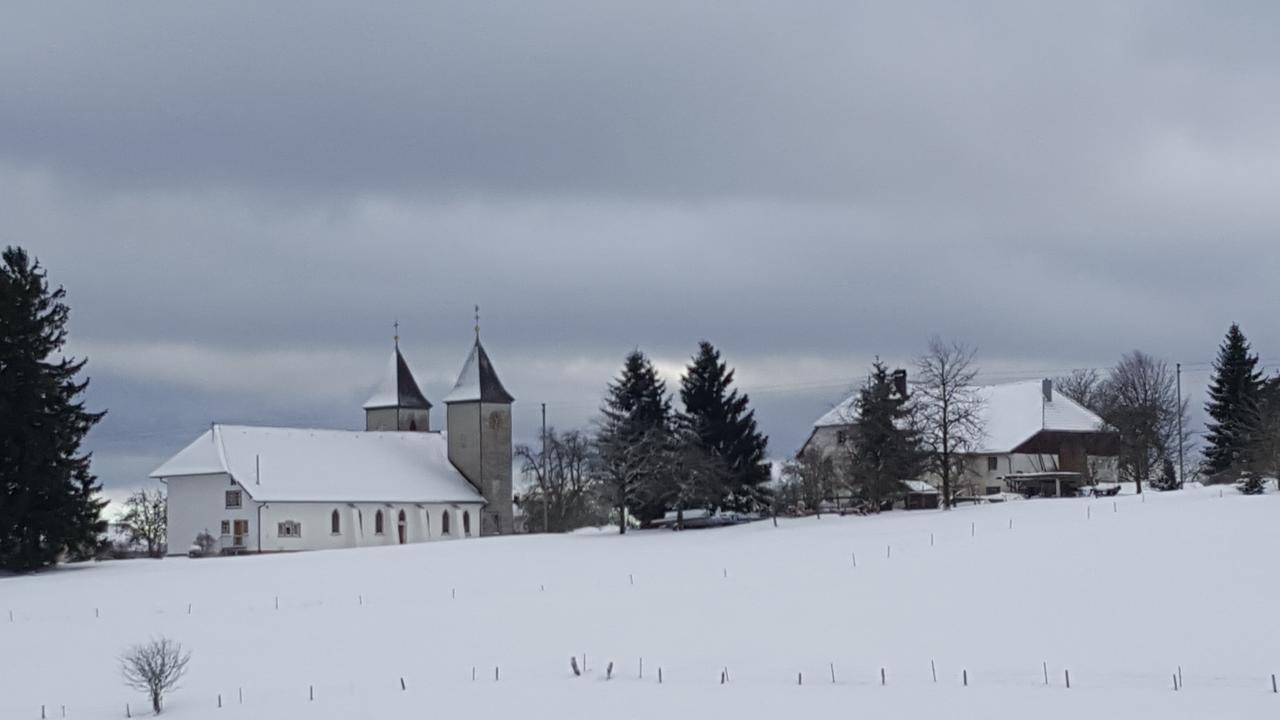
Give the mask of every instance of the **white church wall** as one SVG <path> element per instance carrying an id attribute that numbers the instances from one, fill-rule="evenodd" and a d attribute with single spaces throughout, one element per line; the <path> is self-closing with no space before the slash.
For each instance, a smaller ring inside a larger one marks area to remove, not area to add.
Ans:
<path id="1" fill-rule="evenodd" d="M 480 505 L 424 504 L 341 503 L 284 503 L 274 502 L 265 504 L 262 512 L 263 526 L 262 550 L 266 552 L 317 550 L 394 545 L 399 544 L 398 521 L 400 511 L 405 512 L 406 530 L 406 544 L 467 537 L 464 532 L 464 513 L 470 516 L 473 537 L 478 536 L 477 527 Z M 299 537 L 280 536 L 280 523 L 298 523 L 300 531 Z M 446 536 L 441 534 L 443 513 L 449 513 L 451 533 Z M 376 531 L 376 515 L 380 509 L 384 514 L 384 531 L 380 536 Z M 332 512 L 339 512 L 339 534 L 332 533 Z"/>

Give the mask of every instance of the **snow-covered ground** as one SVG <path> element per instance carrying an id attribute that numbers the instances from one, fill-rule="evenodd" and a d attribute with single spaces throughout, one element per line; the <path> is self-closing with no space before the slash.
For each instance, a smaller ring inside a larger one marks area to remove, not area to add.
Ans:
<path id="1" fill-rule="evenodd" d="M 940 512 L 892 513 L 880 517 L 810 518 L 703 531 L 525 537 L 234 559 L 132 561 L 70 567 L 38 576 L 0 578 L 0 719 L 59 718 L 122 718 L 128 702 L 137 716 L 146 699 L 121 685 L 115 657 L 128 645 L 161 634 L 179 640 L 194 652 L 189 675 L 164 715 L 176 718 L 632 718 L 716 716 L 746 719 L 815 716 L 922 718 L 1273 717 L 1280 715 L 1280 695 L 1272 694 L 1271 672 L 1280 672 L 1280 494 L 1252 497 L 1207 488 L 1138 497 L 1020 501 Z M 588 674 L 573 678 L 568 658 L 585 654 Z M 1181 666 L 1185 688 L 1174 693 L 1172 676 Z M 611 660 L 615 679 L 603 679 Z"/>

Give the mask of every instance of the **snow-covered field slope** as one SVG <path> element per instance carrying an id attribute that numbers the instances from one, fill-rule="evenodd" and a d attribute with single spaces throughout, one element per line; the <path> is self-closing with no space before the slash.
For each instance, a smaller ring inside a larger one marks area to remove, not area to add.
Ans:
<path id="1" fill-rule="evenodd" d="M 1280 695 L 1271 694 L 1271 672 L 1280 672 L 1280 494 L 1248 497 L 1215 488 L 1139 497 L 1023 501 L 943 512 L 892 513 L 872 518 L 812 518 L 704 531 L 526 537 L 235 559 L 136 561 L 83 565 L 35 576 L 0 579 L 0 719 L 58 718 L 121 718 L 129 702 L 136 716 L 146 701 L 119 681 L 116 657 L 127 645 L 161 634 L 181 641 L 194 652 L 189 675 L 164 714 L 176 718 L 632 718 L 717 716 L 749 719 L 812 716 L 923 718 L 1280 717 Z M 568 657 L 585 655 L 589 673 L 573 678 Z M 1181 665 L 1185 689 L 1174 693 L 1172 676 Z M 611 660 L 615 678 L 603 679 Z"/>

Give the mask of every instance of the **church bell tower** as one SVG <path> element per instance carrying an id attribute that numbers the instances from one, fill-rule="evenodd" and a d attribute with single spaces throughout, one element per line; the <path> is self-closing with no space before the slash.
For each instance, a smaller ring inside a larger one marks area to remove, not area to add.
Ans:
<path id="1" fill-rule="evenodd" d="M 445 399 L 448 447 L 448 457 L 455 466 L 480 492 L 488 502 L 481 515 L 480 531 L 482 535 L 509 534 L 513 532 L 512 445 L 512 405 L 514 399 L 503 386 L 480 340 L 477 320 L 476 339 L 456 383 Z"/>
<path id="2" fill-rule="evenodd" d="M 430 412 L 432 405 L 423 394 L 399 349 L 397 335 L 394 350 L 382 379 L 373 394 L 363 406 L 366 414 L 366 431 L 376 431 L 430 432 Z"/>

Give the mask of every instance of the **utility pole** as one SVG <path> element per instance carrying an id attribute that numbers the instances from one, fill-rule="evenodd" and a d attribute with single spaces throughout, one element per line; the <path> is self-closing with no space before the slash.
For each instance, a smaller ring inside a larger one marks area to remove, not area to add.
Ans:
<path id="1" fill-rule="evenodd" d="M 548 503 L 549 495 L 548 491 L 549 479 L 547 474 L 548 470 L 547 437 L 546 414 L 546 402 L 541 403 L 542 433 L 543 495 L 542 501 L 544 520 L 544 533 L 549 533 L 549 524 Z"/>
<path id="2" fill-rule="evenodd" d="M 1179 472 L 1178 483 L 1180 487 L 1183 483 L 1185 478 L 1183 465 L 1184 461 L 1184 451 L 1183 414 L 1181 388 L 1181 364 L 1179 361 L 1176 365 L 1177 407 L 1178 429 L 1178 445 L 1179 451 L 1178 462 Z"/>

